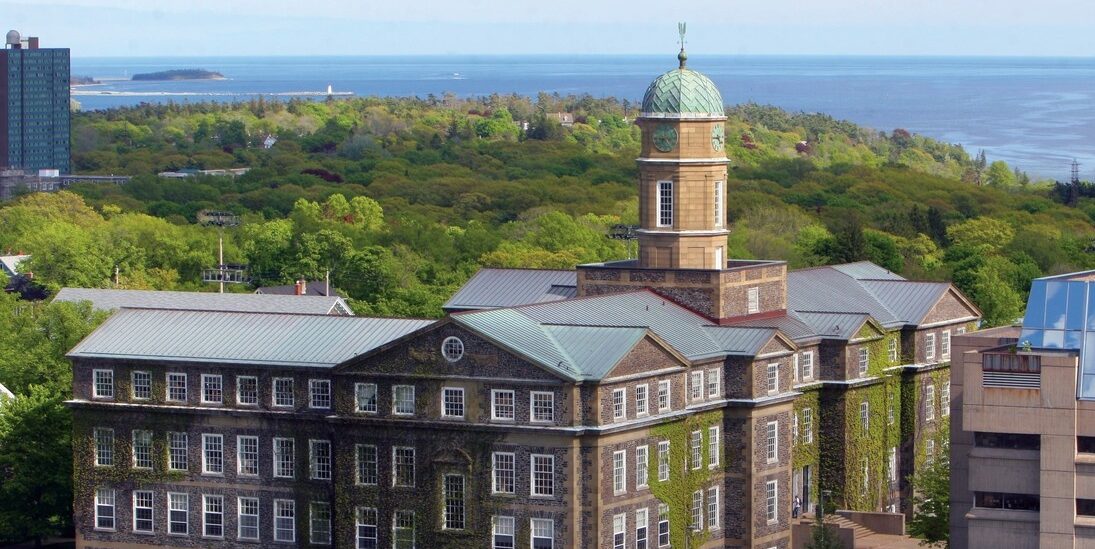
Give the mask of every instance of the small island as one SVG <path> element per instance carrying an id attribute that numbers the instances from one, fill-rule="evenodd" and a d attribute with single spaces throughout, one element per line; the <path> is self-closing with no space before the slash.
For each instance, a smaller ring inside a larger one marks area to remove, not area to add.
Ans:
<path id="1" fill-rule="evenodd" d="M 72 75 L 70 78 L 70 85 L 92 85 L 99 84 L 102 83 L 92 77 L 88 76 L 84 76 Z"/>
<path id="2" fill-rule="evenodd" d="M 225 78 L 221 73 L 200 69 L 176 69 L 149 73 L 135 74 L 131 77 L 133 81 L 167 81 L 190 80 L 220 80 Z"/>

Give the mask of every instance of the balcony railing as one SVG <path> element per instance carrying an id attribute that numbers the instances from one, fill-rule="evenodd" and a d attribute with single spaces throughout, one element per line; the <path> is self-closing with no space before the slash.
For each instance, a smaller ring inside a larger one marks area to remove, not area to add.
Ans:
<path id="1" fill-rule="evenodd" d="M 1040 374 L 1041 370 L 1040 357 L 1037 355 L 1008 353 L 982 353 L 982 386 L 988 388 L 1033 389 L 1040 389 Z"/>

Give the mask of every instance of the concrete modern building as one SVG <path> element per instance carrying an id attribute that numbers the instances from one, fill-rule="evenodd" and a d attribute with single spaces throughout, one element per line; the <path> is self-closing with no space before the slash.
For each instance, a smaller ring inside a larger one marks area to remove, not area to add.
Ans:
<path id="1" fill-rule="evenodd" d="M 784 261 L 727 260 L 722 100 L 711 80 L 687 68 L 682 50 L 678 67 L 655 79 L 645 95 L 641 116 L 639 259 L 577 266 L 575 271 L 483 269 L 452 297 L 441 320 L 387 319 L 270 313 L 122 308 L 70 352 L 74 370 L 75 517 L 78 547 L 210 547 L 332 545 L 340 547 L 629 548 L 790 548 L 793 499 L 811 507 L 820 486 L 832 491 L 840 506 L 865 511 L 908 509 L 905 479 L 933 446 L 946 410 L 951 336 L 976 326 L 979 311 L 950 284 L 909 281 L 867 262 L 788 272 Z"/>
<path id="2" fill-rule="evenodd" d="M 1000 327 L 955 339 L 955 350 L 962 358 L 951 371 L 952 401 L 951 547 L 960 549 L 995 548 L 1068 548 L 1095 547 L 1095 400 L 1095 317 L 1091 316 L 1095 303 L 1095 271 L 1041 278 L 1033 282 L 1022 327 Z"/>
<path id="3" fill-rule="evenodd" d="M 69 173 L 71 168 L 70 101 L 70 54 L 68 48 L 41 48 L 37 37 L 22 38 L 18 31 L 7 32 L 4 49 L 0 51 L 0 166 L 32 171 L 43 170 L 56 170 L 60 173 Z"/>

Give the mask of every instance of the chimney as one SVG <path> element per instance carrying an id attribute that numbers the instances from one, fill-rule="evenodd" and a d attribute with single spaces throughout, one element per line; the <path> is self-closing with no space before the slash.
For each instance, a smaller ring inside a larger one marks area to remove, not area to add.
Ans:
<path id="1" fill-rule="evenodd" d="M 297 280 L 295 284 L 295 295 L 304 295 L 304 288 L 305 282 L 302 280 Z"/>

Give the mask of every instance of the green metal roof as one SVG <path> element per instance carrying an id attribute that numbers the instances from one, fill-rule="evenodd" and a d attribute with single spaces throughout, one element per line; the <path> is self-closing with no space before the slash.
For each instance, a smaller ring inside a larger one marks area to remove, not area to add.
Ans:
<path id="1" fill-rule="evenodd" d="M 667 72 L 655 79 L 646 90 L 642 103 L 642 116 L 671 118 L 680 117 L 725 117 L 725 108 L 720 92 L 713 82 L 704 74 L 682 67 Z"/>

